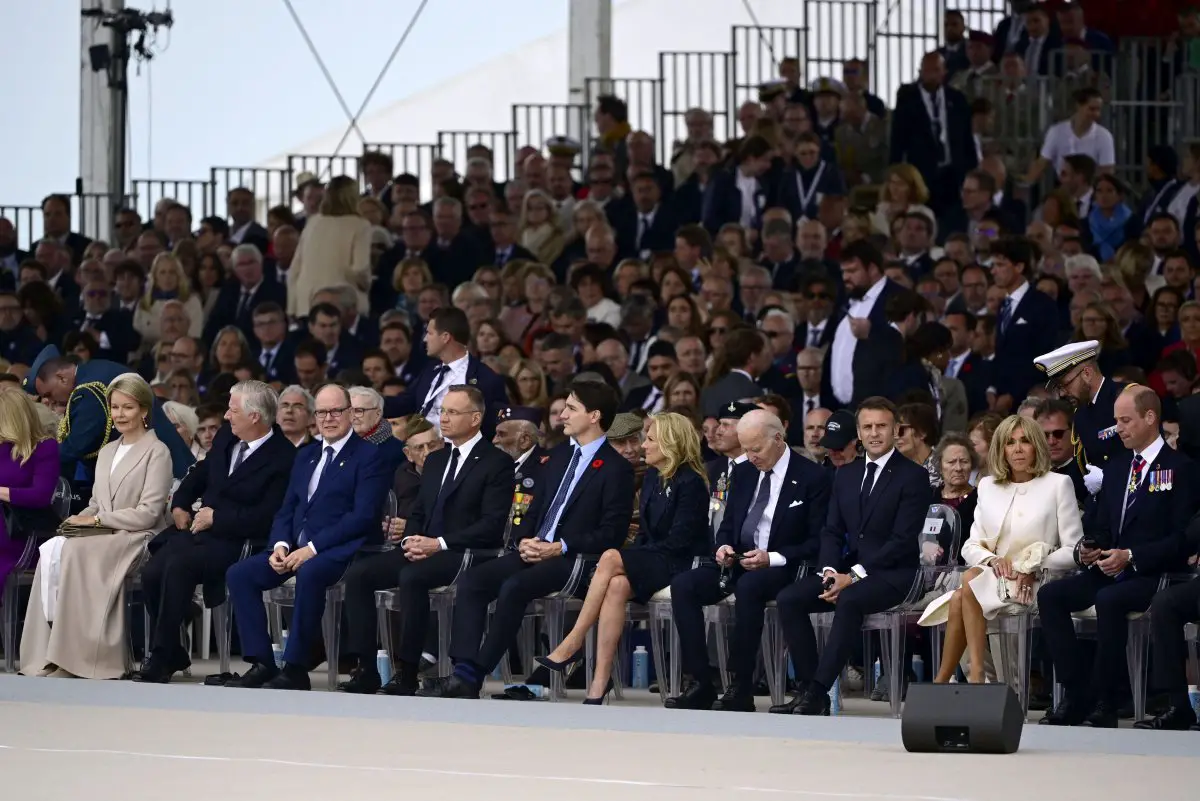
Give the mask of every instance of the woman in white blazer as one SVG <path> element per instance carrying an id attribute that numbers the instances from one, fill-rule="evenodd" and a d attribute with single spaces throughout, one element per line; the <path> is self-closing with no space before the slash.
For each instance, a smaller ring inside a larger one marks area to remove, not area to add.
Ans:
<path id="1" fill-rule="evenodd" d="M 308 218 L 287 276 L 287 312 L 293 318 L 308 316 L 312 295 L 318 290 L 342 284 L 352 285 L 358 293 L 358 312 L 364 315 L 369 312 L 367 292 L 371 278 L 371 223 L 358 214 L 359 193 L 357 180 L 340 175 L 331 180 L 326 190 L 319 213 Z"/>
<path id="2" fill-rule="evenodd" d="M 1072 569 L 1074 548 L 1083 532 L 1071 478 L 1052 472 L 1047 442 L 1039 425 L 1015 414 L 1002 421 L 990 442 L 989 458 L 993 474 L 981 479 L 977 489 L 978 501 L 969 538 L 960 551 L 967 568 L 961 587 L 931 603 L 922 617 L 922 625 L 947 624 L 940 671 L 933 681 L 944 684 L 952 678 L 965 650 L 969 658 L 968 682 L 983 683 L 987 643 L 987 622 L 998 615 L 1029 612 L 1037 596 L 1038 580 L 1042 569 Z"/>

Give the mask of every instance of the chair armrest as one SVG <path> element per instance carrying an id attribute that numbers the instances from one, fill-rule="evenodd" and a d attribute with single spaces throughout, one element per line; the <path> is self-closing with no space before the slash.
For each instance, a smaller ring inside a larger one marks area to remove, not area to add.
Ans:
<path id="1" fill-rule="evenodd" d="M 585 567 L 589 565 L 593 566 L 598 563 L 601 555 L 591 554 L 576 554 L 575 561 L 572 567 L 572 571 L 563 589 L 559 591 L 558 595 L 574 596 L 578 588 L 584 574 Z"/>

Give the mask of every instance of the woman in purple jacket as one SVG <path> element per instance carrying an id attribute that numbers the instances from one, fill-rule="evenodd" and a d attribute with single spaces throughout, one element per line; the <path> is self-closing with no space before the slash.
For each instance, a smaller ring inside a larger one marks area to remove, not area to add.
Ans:
<path id="1" fill-rule="evenodd" d="M 49 508 L 56 487 L 59 471 L 58 442 L 47 433 L 39 420 L 31 398 L 20 391 L 0 391 L 0 503 L 4 508 L 4 514 L 0 516 L 0 587 L 17 564 L 25 548 L 25 537 L 32 532 L 21 530 L 8 530 L 13 509 L 45 511 Z"/>

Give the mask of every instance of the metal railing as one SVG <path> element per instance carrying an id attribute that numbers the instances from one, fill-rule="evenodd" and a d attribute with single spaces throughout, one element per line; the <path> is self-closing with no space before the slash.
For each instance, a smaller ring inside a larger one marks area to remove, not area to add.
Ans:
<path id="1" fill-rule="evenodd" d="M 454 164 L 456 171 L 460 177 L 465 174 L 467 162 L 467 152 L 472 146 L 481 144 L 491 149 L 493 156 L 493 180 L 506 181 L 517 176 L 513 164 L 515 157 L 514 136 L 512 131 L 439 131 L 437 144 L 442 157 Z"/>
<path id="2" fill-rule="evenodd" d="M 359 156 L 354 155 L 290 154 L 287 158 L 289 171 L 292 177 L 292 183 L 296 184 L 296 176 L 303 172 L 309 172 L 322 182 L 327 182 L 333 177 L 345 175 L 358 179 L 361 187 L 364 183 L 360 175 Z"/>
<path id="3" fill-rule="evenodd" d="M 393 175 L 410 174 L 417 177 L 420 182 L 421 197 L 426 198 L 431 196 L 431 178 L 433 161 L 440 156 L 441 151 L 437 144 L 427 143 L 369 143 L 364 145 L 364 151 L 378 151 L 388 154 L 393 159 Z"/>
<path id="4" fill-rule="evenodd" d="M 528 144 L 543 150 L 546 140 L 556 136 L 567 136 L 585 146 L 589 138 L 590 122 L 588 104 L 512 104 L 512 128 L 517 149 Z M 576 159 L 575 168 L 585 167 L 588 148 L 584 147 L 580 157 Z"/>
<path id="5" fill-rule="evenodd" d="M 210 207 L 215 215 L 223 217 L 227 215 L 227 195 L 232 189 L 243 188 L 250 190 L 255 195 L 255 219 L 261 223 L 265 223 L 268 209 L 278 205 L 291 206 L 293 174 L 286 168 L 240 167 L 213 166 L 211 172 L 212 197 Z"/>
<path id="6" fill-rule="evenodd" d="M 758 86 L 779 78 L 779 63 L 785 58 L 796 58 L 806 75 L 806 47 L 808 31 L 805 27 L 745 26 L 734 25 L 732 29 L 733 77 L 734 96 L 732 104 L 735 108 L 745 101 L 757 101 Z"/>
<path id="7" fill-rule="evenodd" d="M 70 229 L 90 238 L 112 243 L 114 230 L 113 226 L 116 210 L 125 205 L 135 205 L 134 197 L 128 196 L 115 199 L 107 193 L 78 193 L 61 193 L 69 199 L 71 216 Z M 0 216 L 8 219 L 14 224 L 17 240 L 17 247 L 23 250 L 31 250 L 44 235 L 42 210 L 40 206 L 12 204 L 0 206 Z"/>
<path id="8" fill-rule="evenodd" d="M 874 75 L 872 87 L 883 85 L 880 67 L 873 48 L 878 15 L 877 10 L 881 0 L 804 0 L 803 9 L 807 32 L 805 52 L 806 58 L 803 80 L 807 83 L 818 77 L 841 78 L 842 65 L 850 58 L 868 59 Z"/>
<path id="9" fill-rule="evenodd" d="M 662 82 L 661 78 L 585 78 L 585 97 L 588 110 L 594 109 L 599 98 L 604 95 L 614 95 L 625 101 L 628 111 L 628 121 L 632 130 L 647 132 L 658 142 L 661 138 L 662 124 Z M 593 132 L 590 118 L 588 124 L 589 137 Z"/>
<path id="10" fill-rule="evenodd" d="M 192 214 L 194 224 L 198 225 L 199 220 L 212 214 L 213 185 L 211 181 L 188 179 L 132 179 L 133 195 L 136 199 L 136 209 L 145 222 L 153 219 L 155 206 L 163 199 L 170 199 L 188 207 Z"/>
<path id="11" fill-rule="evenodd" d="M 705 109 L 712 114 L 714 137 L 720 142 L 734 137 L 734 57 L 733 53 L 668 51 L 659 53 L 659 73 L 662 84 L 662 98 L 661 105 L 662 129 L 657 139 L 659 158 L 662 163 L 668 162 L 675 142 L 687 139 L 685 115 L 688 110 L 696 107 Z"/>

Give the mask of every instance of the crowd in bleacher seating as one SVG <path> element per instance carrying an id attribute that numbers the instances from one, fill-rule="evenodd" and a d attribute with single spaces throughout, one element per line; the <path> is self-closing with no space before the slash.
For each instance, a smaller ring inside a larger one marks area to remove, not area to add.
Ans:
<path id="1" fill-rule="evenodd" d="M 712 109 L 693 108 L 666 164 L 615 94 L 596 102 L 594 140 L 520 144 L 509 181 L 498 182 L 489 146 L 470 146 L 464 174 L 437 158 L 428 177 L 396 172 L 389 153 L 364 152 L 358 176 L 296 175 L 294 199 L 261 212 L 250 188 L 229 190 L 224 214 L 195 219 L 189 206 L 164 198 L 149 219 L 119 208 L 110 243 L 73 232 L 68 197 L 43 200 L 44 238 L 21 251 L 12 222 L 0 220 L 0 555 L 6 650 L 15 649 L 20 589 L 31 582 L 19 655 L 24 674 L 167 681 L 192 663 L 181 637 L 198 591 L 214 616 L 231 614 L 246 669 L 208 678 L 224 687 L 309 689 L 309 672 L 326 659 L 345 692 L 476 698 L 536 614 L 550 647 L 519 657 L 557 690 L 597 636 L 588 704 L 620 690 L 629 622 L 674 625 L 678 647 L 652 642 L 666 707 L 750 712 L 764 677 L 778 713 L 826 715 L 840 692 L 873 672 L 860 631 L 879 630 L 884 652 L 872 697 L 898 707 L 919 655 L 928 680 L 1007 681 L 1052 725 L 1115 726 L 1129 700 L 1143 729 L 1195 729 L 1184 643 L 1200 619 L 1200 503 L 1192 459 L 1200 457 L 1200 141 L 1179 141 L 1180 117 L 1200 120 L 1200 7 L 1182 6 L 1173 38 L 1137 51 L 1087 24 L 1081 4 L 1023 3 L 993 31 L 968 30 L 962 12 L 946 11 L 943 43 L 888 103 L 869 91 L 864 60 L 805 85 L 794 57 L 740 109 L 730 141 L 714 140 Z M 143 602 L 149 627 L 141 666 L 133 670 L 128 607 Z M 1034 656 L 1016 667 L 1003 645 L 1014 620 Z M 712 617 L 731 626 L 715 670 L 706 639 Z M 1136 103 L 1113 88 L 1134 69 L 1146 78 Z M 286 645 L 279 641 L 279 605 L 292 606 Z M 789 654 L 792 682 L 777 667 Z"/>

